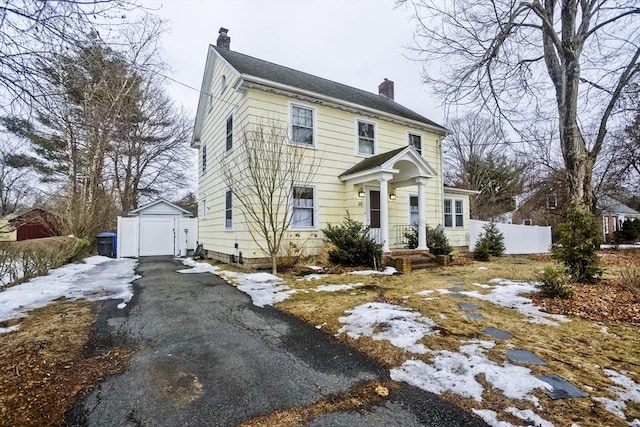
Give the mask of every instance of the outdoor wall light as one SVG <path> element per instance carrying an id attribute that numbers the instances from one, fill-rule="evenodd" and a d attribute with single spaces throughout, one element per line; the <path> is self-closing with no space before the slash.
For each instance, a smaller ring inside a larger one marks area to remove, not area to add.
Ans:
<path id="1" fill-rule="evenodd" d="M 359 198 L 363 198 L 365 197 L 365 193 L 364 189 L 360 189 L 357 195 L 358 195 Z"/>
<path id="2" fill-rule="evenodd" d="M 396 196 L 395 192 L 391 192 L 389 195 L 389 200 L 393 201 L 396 200 Z"/>

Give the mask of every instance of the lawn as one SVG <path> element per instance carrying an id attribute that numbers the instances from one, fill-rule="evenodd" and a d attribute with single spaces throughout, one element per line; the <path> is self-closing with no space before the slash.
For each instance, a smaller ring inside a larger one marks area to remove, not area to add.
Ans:
<path id="1" fill-rule="evenodd" d="M 436 393 L 495 425 L 509 425 L 500 423 L 570 426 L 640 426 L 640 303 L 637 292 L 620 278 L 640 265 L 640 252 L 610 251 L 601 254 L 605 271 L 605 280 L 599 285 L 572 285 L 573 297 L 567 300 L 540 298 L 531 282 L 537 272 L 552 262 L 548 257 L 507 256 L 485 263 L 466 261 L 457 266 L 416 271 L 402 275 L 306 275 L 281 274 L 274 293 L 280 296 L 274 299 L 275 306 L 300 318 L 367 354 L 389 368 L 392 378 L 410 383 Z M 548 385 L 536 377 L 558 375 L 588 395 L 582 398 L 550 399 Z M 530 350 L 547 365 L 514 363 L 506 358 L 508 350 Z M 513 334 L 510 339 L 495 339 L 482 332 L 488 326 Z M 261 285 L 250 289 L 244 284 L 238 287 L 251 294 L 256 302 L 255 292 L 270 289 Z M 458 303 L 466 303 L 478 306 L 475 310 L 463 310 Z M 468 318 L 469 313 L 481 314 L 482 319 Z M 237 272 L 228 277 L 231 282 L 239 280 Z"/>

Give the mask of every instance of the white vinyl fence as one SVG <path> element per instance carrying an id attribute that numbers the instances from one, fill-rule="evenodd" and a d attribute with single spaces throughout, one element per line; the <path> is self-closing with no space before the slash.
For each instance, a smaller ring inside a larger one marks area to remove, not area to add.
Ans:
<path id="1" fill-rule="evenodd" d="M 496 223 L 497 227 L 504 237 L 504 241 L 506 250 L 505 254 L 524 254 L 549 253 L 552 244 L 551 235 L 551 227 L 531 226 L 501 223 Z M 489 222 L 474 220 L 470 220 L 470 235 L 469 250 L 473 250 L 478 239 L 483 230 L 483 227 Z"/>

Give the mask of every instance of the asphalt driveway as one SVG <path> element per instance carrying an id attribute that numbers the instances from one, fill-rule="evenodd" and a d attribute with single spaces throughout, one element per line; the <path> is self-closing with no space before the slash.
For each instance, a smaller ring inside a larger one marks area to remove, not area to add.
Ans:
<path id="1" fill-rule="evenodd" d="M 388 370 L 316 328 L 270 307 L 256 308 L 247 296 L 213 274 L 180 274 L 175 271 L 185 267 L 177 260 L 161 257 L 141 258 L 137 272 L 143 277 L 134 283 L 134 298 L 125 310 L 116 309 L 117 300 L 102 304 L 96 326 L 96 339 L 104 345 L 125 344 L 138 347 L 127 372 L 108 378 L 98 385 L 67 414 L 67 426 L 230 426 L 279 409 L 310 405 L 327 395 L 348 391 L 363 381 L 389 379 Z M 378 404 L 358 411 L 325 414 L 309 422 L 309 426 L 480 426 L 485 424 L 432 394 L 404 385 Z"/>

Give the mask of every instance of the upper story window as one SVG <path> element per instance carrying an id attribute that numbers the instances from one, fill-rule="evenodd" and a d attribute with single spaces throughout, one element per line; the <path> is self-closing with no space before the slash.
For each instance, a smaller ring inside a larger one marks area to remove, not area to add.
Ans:
<path id="1" fill-rule="evenodd" d="M 304 107 L 297 105 L 291 105 L 291 142 L 298 144 L 313 146 L 314 144 L 314 110 L 310 108 Z"/>
<path id="2" fill-rule="evenodd" d="M 226 75 L 222 75 L 221 78 L 221 92 L 225 92 L 224 91 L 227 85 L 227 79 Z"/>
<path id="3" fill-rule="evenodd" d="M 233 216 L 232 199 L 233 199 L 232 194 L 232 190 L 227 190 L 225 194 L 225 229 L 232 229 L 233 222 L 232 220 Z"/>
<path id="4" fill-rule="evenodd" d="M 417 151 L 417 152 L 421 154 L 422 146 L 422 140 L 421 135 L 412 133 L 408 133 L 408 145 L 413 146 Z"/>
<path id="5" fill-rule="evenodd" d="M 202 144 L 201 153 L 201 159 L 202 173 L 205 173 L 207 168 L 207 148 L 206 143 L 204 143 Z"/>
<path id="6" fill-rule="evenodd" d="M 552 194 L 547 195 L 547 208 L 551 210 L 556 209 L 557 207 L 557 198 L 556 194 L 552 193 Z"/>
<path id="7" fill-rule="evenodd" d="M 375 154 L 375 124 L 362 121 L 357 121 L 358 141 L 358 154 L 363 155 L 371 155 Z"/>
<path id="8" fill-rule="evenodd" d="M 226 121 L 226 151 L 230 151 L 233 147 L 233 116 L 231 115 L 230 114 Z"/>
<path id="9" fill-rule="evenodd" d="M 309 228 L 315 226 L 314 213 L 314 188 L 307 186 L 295 186 L 293 189 L 293 211 L 291 224 L 292 228 Z"/>
<path id="10" fill-rule="evenodd" d="M 455 227 L 464 227 L 464 213 L 463 202 L 462 200 L 444 199 L 444 226 L 446 227 L 453 228 L 455 223 Z"/>

